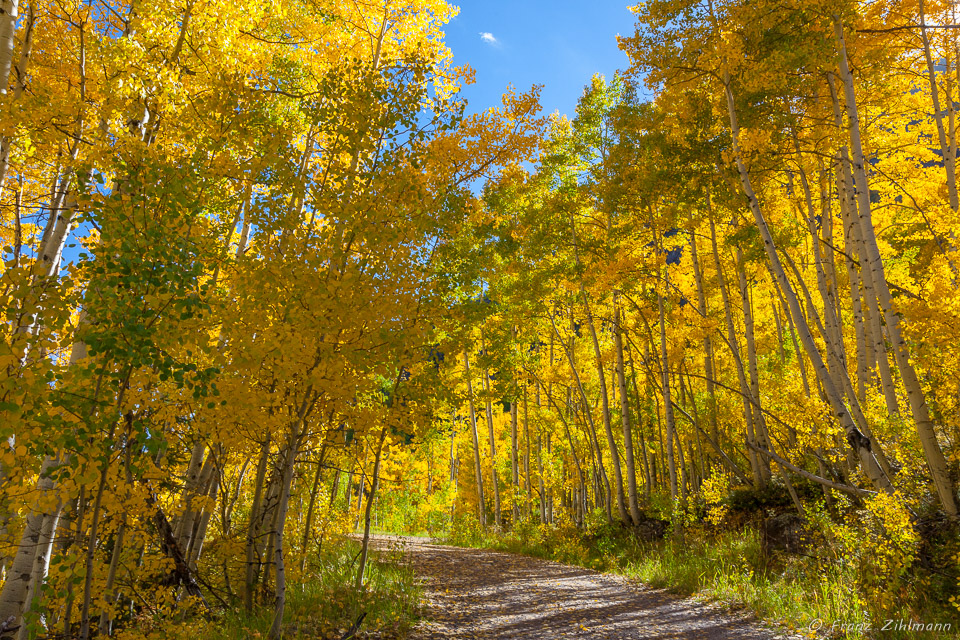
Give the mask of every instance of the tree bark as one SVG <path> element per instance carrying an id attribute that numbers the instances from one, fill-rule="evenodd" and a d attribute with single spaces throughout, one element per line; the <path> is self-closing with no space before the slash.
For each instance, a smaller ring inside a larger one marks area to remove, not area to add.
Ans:
<path id="1" fill-rule="evenodd" d="M 34 5 L 30 4 L 28 8 L 28 16 L 25 24 L 18 64 L 14 67 L 15 77 L 14 91 L 11 102 L 15 102 L 19 100 L 26 86 L 26 73 L 32 51 L 33 31 L 36 20 L 36 13 Z M 0 197 L 2 197 L 3 189 L 9 166 L 9 160 L 11 141 L 9 136 L 0 136 Z M 6 43 L 4 39 L 5 32 L 8 27 L 7 21 L 10 17 L 4 12 L 12 6 L 17 11 L 18 0 L 7 0 L 0 3 L 0 58 L 5 55 L 5 50 Z M 8 83 L 10 68 L 6 67 L 6 75 L 0 75 L 1 88 L 5 91 Z M 2 60 L 0 60 L 0 74 L 4 73 L 2 66 Z M 12 19 L 15 29 L 16 15 Z M 12 50 L 10 54 L 12 61 Z"/>
<path id="2" fill-rule="evenodd" d="M 379 474 L 383 448 L 387 433 L 387 429 L 385 426 L 381 431 L 375 458 L 374 469 L 370 493 L 367 502 L 365 516 L 364 532 L 361 549 L 360 562 L 358 569 L 356 583 L 356 589 L 361 590 L 364 586 L 364 576 L 368 554 L 372 507 L 379 484 Z"/>
<path id="3" fill-rule="evenodd" d="M 732 314 L 732 307 L 719 254 L 715 225 L 711 217 L 710 223 L 712 250 L 716 265 L 718 281 L 723 305 L 728 338 L 727 342 L 733 358 L 741 392 L 741 403 L 747 442 L 751 442 L 754 438 L 754 429 L 753 412 L 750 400 L 752 393 L 745 374 Z M 763 476 L 759 457 L 753 448 L 748 448 L 748 460 L 750 464 L 754 486 L 758 487 L 763 484 Z"/>
<path id="4" fill-rule="evenodd" d="M 924 0 L 918 0 L 920 31 L 933 109 L 934 120 L 937 130 L 939 146 L 943 160 L 950 207 L 956 213 L 960 207 L 960 201 L 958 195 L 956 173 L 956 155 L 951 154 L 951 146 L 944 126 L 936 72 L 926 25 L 925 7 Z"/>
<path id="5" fill-rule="evenodd" d="M 520 518 L 519 502 L 520 490 L 519 474 L 518 431 L 518 408 L 515 398 L 510 404 L 511 440 L 511 458 L 512 480 L 512 526 L 516 525 Z"/>
<path id="6" fill-rule="evenodd" d="M 630 518 L 633 524 L 637 525 L 640 521 L 640 515 L 636 479 L 636 471 L 630 414 L 630 405 L 626 386 L 624 350 L 619 302 L 617 293 L 615 291 L 613 304 L 614 308 L 614 325 L 613 329 L 616 353 L 616 371 L 620 402 L 621 423 L 624 445 Z"/>
<path id="7" fill-rule="evenodd" d="M 258 462 L 253 501 L 251 507 L 246 538 L 246 557 L 244 591 L 244 604 L 247 612 L 252 612 L 254 603 L 254 592 L 259 571 L 260 560 L 256 555 L 259 542 L 261 514 L 263 498 L 263 494 L 270 449 L 270 438 L 268 437 L 261 447 L 261 454 Z"/>
<path id="8" fill-rule="evenodd" d="M 21 617 L 21 624 L 17 640 L 29 640 L 28 628 L 23 618 L 32 610 L 32 602 L 39 593 L 47 576 L 56 532 L 62 509 L 62 503 L 58 502 L 57 507 L 50 513 L 46 514 L 43 519 L 28 588 L 24 601 L 23 611 Z"/>
<path id="9" fill-rule="evenodd" d="M 485 527 L 487 524 L 483 483 L 480 448 L 471 376 L 468 353 L 465 349 L 464 353 L 465 373 L 467 389 L 468 405 L 475 466 L 475 474 L 478 497 L 478 511 L 480 524 Z"/>
<path id="10" fill-rule="evenodd" d="M 874 485 L 885 491 L 892 492 L 893 488 L 888 477 L 883 472 L 872 451 L 870 440 L 859 431 L 843 401 L 843 396 L 835 386 L 804 317 L 799 302 L 782 266 L 776 247 L 753 188 L 749 173 L 743 161 L 739 145 L 739 130 L 734 99 L 729 77 L 725 75 L 724 83 L 731 129 L 733 151 L 742 186 L 761 236 L 768 259 L 768 266 L 778 282 L 787 301 L 800 335 L 800 340 L 826 393 L 835 417 L 841 422 L 851 447 L 857 454 L 864 472 Z"/>
<path id="11" fill-rule="evenodd" d="M 288 444 L 284 451 L 283 472 L 280 491 L 280 497 L 275 524 L 274 552 L 275 560 L 275 607 L 274 616 L 268 636 L 271 640 L 279 640 L 283 634 L 282 624 L 285 607 L 286 585 L 286 577 L 284 557 L 284 532 L 290 497 L 294 469 L 305 427 L 298 424 L 292 427 Z M 302 406 L 306 407 L 308 401 L 306 397 Z M 300 411 L 302 421 L 304 411 Z"/>
<path id="12" fill-rule="evenodd" d="M 916 429 L 934 485 L 944 510 L 950 518 L 958 518 L 956 488 L 949 474 L 945 457 L 940 447 L 918 376 L 909 355 L 909 349 L 902 335 L 900 314 L 894 310 L 872 222 L 870 207 L 870 195 L 860 134 L 860 125 L 852 74 L 849 69 L 843 26 L 839 18 L 834 16 L 834 24 L 839 50 L 840 69 L 844 84 L 854 169 L 857 180 L 863 187 L 858 194 L 858 198 L 861 232 L 863 236 L 867 268 L 875 275 L 873 279 L 879 293 L 879 300 L 903 383 L 906 390 Z"/>
<path id="13" fill-rule="evenodd" d="M 596 431 L 590 406 L 573 355 L 572 347 L 568 348 L 561 337 L 551 314 L 550 319 L 553 330 L 563 347 L 573 376 L 579 392 L 591 441 L 597 458 L 598 472 L 606 487 L 607 499 L 604 501 L 608 520 L 612 522 L 611 496 L 600 449 L 596 435 Z M 571 315 L 571 326 L 573 321 Z"/>
<path id="14" fill-rule="evenodd" d="M 204 459 L 206 448 L 205 443 L 197 443 L 192 452 L 190 464 L 188 468 L 184 490 L 184 512 L 176 522 L 175 529 L 180 549 L 188 549 L 194 528 L 197 510 L 193 508 L 193 501 L 205 493 L 205 486 L 212 474 L 215 463 L 215 457 L 212 450 Z M 202 466 L 197 464 L 197 460 L 202 461 Z"/>
<path id="15" fill-rule="evenodd" d="M 661 387 L 664 403 L 664 419 L 666 423 L 666 437 L 667 441 L 666 452 L 671 496 L 671 500 L 676 503 L 678 496 L 678 481 L 674 450 L 675 430 L 675 420 L 671 398 L 669 363 L 666 336 L 666 325 L 663 295 L 658 289 L 657 296 L 659 319 L 659 329 L 661 360 Z"/>
<path id="16" fill-rule="evenodd" d="M 15 46 L 15 39 L 16 25 L 19 15 L 19 0 L 3 0 L 0 4 L 0 94 L 5 95 L 8 90 Z"/>
<path id="17" fill-rule="evenodd" d="M 493 421 L 492 402 L 492 392 L 488 370 L 484 369 L 484 374 L 483 381 L 485 396 L 485 413 L 488 431 L 490 450 L 491 471 L 494 496 L 494 519 L 495 525 L 498 529 L 502 528 L 501 498 L 496 463 L 496 441 Z"/>

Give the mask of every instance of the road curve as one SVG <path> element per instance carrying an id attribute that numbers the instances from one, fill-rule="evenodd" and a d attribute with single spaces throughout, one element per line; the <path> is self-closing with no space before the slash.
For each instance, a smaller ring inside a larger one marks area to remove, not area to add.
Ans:
<path id="1" fill-rule="evenodd" d="M 655 590 L 619 576 L 513 554 L 435 544 L 428 539 L 377 535 L 371 542 L 380 551 L 397 550 L 423 583 L 427 600 L 425 619 L 413 632 L 410 640 L 471 639 L 563 640 L 569 639 L 630 640 L 676 639 L 693 640 L 780 640 L 799 637 L 772 629 L 745 616 L 721 612 L 719 608 L 691 599 L 682 599 L 661 590 Z"/>

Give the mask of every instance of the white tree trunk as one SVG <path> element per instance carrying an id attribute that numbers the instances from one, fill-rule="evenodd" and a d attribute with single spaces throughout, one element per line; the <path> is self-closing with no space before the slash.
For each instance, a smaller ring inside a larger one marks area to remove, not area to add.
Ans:
<path id="1" fill-rule="evenodd" d="M 203 509 L 200 515 L 200 518 L 195 527 L 195 533 L 191 536 L 189 548 L 186 551 L 188 561 L 188 565 L 191 569 L 195 569 L 201 554 L 206 535 L 216 502 L 220 484 L 220 469 L 215 465 L 214 473 L 208 481 L 208 490 L 207 495 L 209 502 Z"/>
<path id="2" fill-rule="evenodd" d="M 573 376 L 578 389 L 587 424 L 593 451 L 597 461 L 599 475 L 606 486 L 606 496 L 605 505 L 608 521 L 612 521 L 611 502 L 611 496 L 600 449 L 598 444 L 594 422 L 585 390 L 576 365 L 572 348 L 568 348 L 561 337 L 551 314 L 550 319 L 555 336 L 561 341 Z M 572 438 L 567 434 L 573 449 Z M 585 490 L 582 495 L 585 499 Z"/>
<path id="3" fill-rule="evenodd" d="M 26 75 L 32 48 L 33 33 L 36 17 L 34 6 L 30 5 L 28 9 L 29 13 L 26 25 L 18 63 L 15 68 L 15 81 L 12 102 L 19 100 L 26 85 Z M 3 188 L 9 167 L 9 160 L 11 140 L 8 136 L 0 136 L 0 198 L 2 198 Z M 0 15 L 0 32 L 3 28 L 5 15 Z M 6 75 L 2 86 L 6 87 Z M 8 4 L 7 2 L 1 2 L 0 6 Z"/>
<path id="4" fill-rule="evenodd" d="M 55 489 L 55 482 L 48 476 L 60 462 L 58 458 L 48 457 L 42 462 L 36 487 L 37 496 L 25 520 L 24 527 L 13 561 L 7 573 L 7 578 L 0 593 L 0 623 L 13 617 L 13 623 L 7 627 L 19 626 L 21 620 L 35 566 L 36 557 L 40 548 L 45 520 L 60 509 L 53 496 Z"/>
<path id="5" fill-rule="evenodd" d="M 675 432 L 675 420 L 671 398 L 671 394 L 669 370 L 669 357 L 667 348 L 663 296 L 658 290 L 657 295 L 659 318 L 659 331 L 661 358 L 661 386 L 664 402 L 664 412 L 667 434 L 667 462 L 668 466 L 671 498 L 675 504 L 678 497 L 678 482 L 674 448 Z"/>
<path id="6" fill-rule="evenodd" d="M 843 401 L 843 395 L 835 386 L 814 339 L 792 286 L 787 278 L 752 184 L 748 170 L 743 161 L 739 145 L 739 129 L 734 98 L 728 77 L 724 77 L 724 84 L 731 129 L 733 151 L 742 186 L 761 236 L 768 259 L 768 266 L 779 284 L 788 304 L 803 345 L 829 401 L 835 417 L 841 422 L 851 447 L 857 454 L 863 471 L 876 487 L 885 491 L 894 491 L 890 481 L 879 465 L 871 449 L 870 440 L 859 431 Z"/>
<path id="7" fill-rule="evenodd" d="M 5 95 L 8 89 L 15 45 L 16 24 L 19 14 L 18 0 L 3 0 L 0 4 L 0 94 Z"/>
<path id="8" fill-rule="evenodd" d="M 510 404 L 511 440 L 511 459 L 512 481 L 512 526 L 516 526 L 516 524 L 519 520 L 520 511 L 519 506 L 520 484 L 519 478 L 518 423 L 518 407 L 515 397 Z"/>
<path id="9" fill-rule="evenodd" d="M 196 513 L 193 507 L 193 501 L 198 495 L 199 488 L 203 486 L 204 476 L 209 474 L 213 463 L 213 454 L 208 455 L 204 462 L 204 455 L 206 451 L 206 443 L 198 442 L 193 447 L 185 478 L 185 483 L 183 493 L 184 511 L 174 524 L 174 528 L 177 539 L 178 545 L 182 550 L 186 550 L 193 531 L 194 521 Z"/>
<path id="10" fill-rule="evenodd" d="M 276 579 L 274 618 L 268 636 L 272 640 L 277 640 L 282 637 L 282 625 L 285 606 L 286 577 L 284 559 L 284 531 L 290 496 L 294 468 L 299 449 L 301 438 L 301 431 L 294 427 L 291 431 L 290 439 L 284 453 L 283 470 L 277 516 L 275 521 L 274 542 L 275 571 Z"/>
<path id="11" fill-rule="evenodd" d="M 496 441 L 493 420 L 490 378 L 488 370 L 484 368 L 482 382 L 485 395 L 484 401 L 486 422 L 488 427 L 488 436 L 490 451 L 491 472 L 494 497 L 494 519 L 495 525 L 498 529 L 502 527 L 501 499 L 496 464 Z M 485 353 L 485 346 L 481 338 L 481 344 Z"/>
<path id="12" fill-rule="evenodd" d="M 603 424 L 614 473 L 614 482 L 619 516 L 622 522 L 630 522 L 624 491 L 623 477 L 618 448 L 613 434 L 608 390 L 605 371 L 593 315 L 584 286 L 581 280 L 580 288 L 595 356 L 601 402 Z"/>
<path id="13" fill-rule="evenodd" d="M 50 559 L 56 532 L 62 510 L 62 503 L 58 503 L 54 511 L 45 516 L 41 528 L 38 547 L 34 559 L 34 563 L 30 581 L 25 600 L 23 613 L 23 617 L 31 610 L 34 597 L 39 593 L 48 574 Z M 21 624 L 17 640 L 28 640 L 29 634 L 27 625 Z"/>
<path id="14" fill-rule="evenodd" d="M 839 49 L 840 71 L 844 86 L 855 177 L 861 188 L 858 192 L 860 228 L 863 238 L 865 266 L 872 274 L 896 360 L 908 398 L 916 429 L 932 479 L 944 511 L 952 518 L 958 518 L 956 489 L 949 475 L 946 460 L 940 447 L 918 376 L 910 359 L 909 349 L 902 335 L 900 314 L 893 308 L 890 292 L 888 287 L 872 221 L 869 184 L 866 176 L 865 163 L 860 133 L 860 123 L 852 74 L 849 68 L 843 26 L 839 18 L 834 16 L 834 27 Z"/>
<path id="15" fill-rule="evenodd" d="M 927 31 L 924 0 L 918 0 L 919 17 L 921 25 L 920 31 L 927 71 L 927 77 L 930 88 L 934 119 L 938 135 L 938 140 L 944 164 L 949 201 L 952 211 L 957 212 L 960 205 L 958 198 L 956 174 L 956 156 L 951 154 L 951 146 L 944 126 L 936 72 L 931 52 L 931 47 Z"/>
<path id="16" fill-rule="evenodd" d="M 711 434 L 715 442 L 719 442 L 719 429 L 717 413 L 717 403 L 714 380 L 713 365 L 714 352 L 712 336 L 706 332 L 703 339 L 704 357 L 704 370 L 709 407 Z M 706 319 L 708 311 L 705 297 L 703 271 L 700 265 L 695 233 L 691 231 L 690 238 L 691 260 L 697 289 L 698 303 L 698 310 L 702 318 Z M 709 199 L 712 195 L 708 192 L 705 196 Z"/>
<path id="17" fill-rule="evenodd" d="M 615 291 L 613 300 L 614 310 L 614 324 L 613 328 L 616 352 L 616 371 L 620 402 L 621 424 L 624 443 L 627 480 L 628 499 L 631 519 L 634 525 L 639 524 L 641 516 L 639 508 L 636 477 L 636 470 L 630 413 L 630 405 L 626 386 L 624 350 L 618 295 Z"/>
<path id="18" fill-rule="evenodd" d="M 748 443 L 753 443 L 754 436 L 753 429 L 753 413 L 750 399 L 752 394 L 745 375 L 742 359 L 732 315 L 732 307 L 719 254 L 715 225 L 711 217 L 710 223 L 712 250 L 717 271 L 717 275 L 724 311 L 725 322 L 727 330 L 727 343 L 733 357 L 741 393 L 741 406 L 744 419 L 745 436 Z M 763 479 L 758 455 L 753 448 L 748 447 L 747 454 L 751 469 L 754 485 L 758 487 L 763 483 Z"/>
<path id="19" fill-rule="evenodd" d="M 530 474 L 531 454 L 531 438 L 529 424 L 528 389 L 528 385 L 525 381 L 523 389 L 523 409 L 524 439 L 524 456 L 523 460 L 525 499 L 525 517 L 529 521 L 532 515 L 532 482 Z"/>
<path id="20" fill-rule="evenodd" d="M 744 321 L 744 330 L 747 355 L 747 364 L 749 376 L 750 414 L 753 427 L 753 442 L 758 443 L 766 450 L 770 449 L 762 407 L 759 386 L 759 381 L 755 335 L 755 325 L 752 307 L 752 298 L 745 274 L 745 264 L 742 252 L 738 247 L 737 254 L 738 273 Z M 769 482 L 772 475 L 768 459 L 761 455 L 758 460 L 761 482 L 761 487 Z"/>
<path id="21" fill-rule="evenodd" d="M 465 349 L 464 353 L 465 373 L 467 389 L 469 417 L 471 429 L 475 468 L 475 473 L 478 497 L 478 511 L 480 524 L 485 527 L 487 525 L 483 484 L 480 448 L 474 398 L 468 354 Z"/>

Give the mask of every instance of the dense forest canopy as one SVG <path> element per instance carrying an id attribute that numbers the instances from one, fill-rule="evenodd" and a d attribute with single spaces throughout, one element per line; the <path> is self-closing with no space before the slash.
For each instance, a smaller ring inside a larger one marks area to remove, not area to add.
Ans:
<path id="1" fill-rule="evenodd" d="M 538 89 L 506 92 L 501 107 L 469 116 L 457 92 L 473 71 L 452 66 L 442 30 L 458 10 L 440 0 L 269 3 L 3 0 L 0 27 L 0 230 L 3 239 L 0 407 L 0 638 L 142 636 L 177 610 L 271 606 L 274 638 L 282 635 L 286 585 L 309 580 L 322 547 L 355 528 L 436 533 L 454 527 L 585 526 L 598 519 L 634 528 L 732 525 L 744 498 L 789 509 L 848 563 L 861 567 L 859 588 L 879 609 L 896 599 L 921 556 L 955 581 L 958 544 L 937 536 L 958 520 L 960 465 L 960 317 L 957 166 L 960 39 L 952 2 L 652 0 L 635 7 L 636 33 L 619 40 L 632 65 L 612 78 L 593 77 L 572 118 L 539 115 Z M 363 587 L 366 545 L 355 576 Z"/>

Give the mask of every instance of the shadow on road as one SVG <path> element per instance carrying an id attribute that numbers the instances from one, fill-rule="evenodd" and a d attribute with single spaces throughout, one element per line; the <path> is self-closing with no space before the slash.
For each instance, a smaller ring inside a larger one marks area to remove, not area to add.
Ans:
<path id="1" fill-rule="evenodd" d="M 662 591 L 645 588 L 621 577 L 513 554 L 438 545 L 427 539 L 381 536 L 371 541 L 377 549 L 397 549 L 424 583 L 428 599 L 427 621 L 419 626 L 412 637 L 416 640 L 491 638 L 545 640 L 576 638 L 619 639 L 766 640 L 791 637 L 773 631 L 747 619 L 728 615 L 694 600 L 680 599 Z"/>

